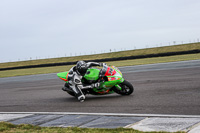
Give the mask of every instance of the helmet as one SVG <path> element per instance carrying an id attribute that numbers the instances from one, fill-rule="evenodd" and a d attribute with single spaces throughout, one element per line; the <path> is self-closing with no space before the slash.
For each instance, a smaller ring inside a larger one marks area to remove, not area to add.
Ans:
<path id="1" fill-rule="evenodd" d="M 85 74 L 87 70 L 87 64 L 83 61 L 78 61 L 76 65 L 76 69 L 78 73 L 82 75 L 82 76 L 85 75 Z"/>

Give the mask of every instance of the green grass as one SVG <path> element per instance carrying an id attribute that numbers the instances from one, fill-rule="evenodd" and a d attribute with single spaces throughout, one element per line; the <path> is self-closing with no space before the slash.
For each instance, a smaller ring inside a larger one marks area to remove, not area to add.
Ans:
<path id="1" fill-rule="evenodd" d="M 143 59 L 125 60 L 121 61 L 105 62 L 109 65 L 113 65 L 118 67 L 121 66 L 122 66 L 141 65 L 146 64 L 163 63 L 168 62 L 182 61 L 191 60 L 195 60 L 200 59 L 200 54 L 188 54 L 186 55 L 169 56 L 165 57 L 147 58 Z M 65 71 L 67 71 L 74 65 L 70 65 L 68 66 L 62 66 L 50 67 L 36 68 L 24 69 L 8 70 L 4 71 L 0 71 L 0 78 L 3 77 L 10 77 L 14 76 L 31 75 L 38 74 L 53 73 Z"/>
<path id="2" fill-rule="evenodd" d="M 131 129 L 120 128 L 114 129 L 108 129 L 86 128 L 70 127 L 66 128 L 54 127 L 42 127 L 36 126 L 25 124 L 18 125 L 14 125 L 10 123 L 4 122 L 0 122 L 0 132 L 3 133 L 145 133 L 143 132 Z M 168 133 L 166 132 L 156 132 L 157 133 Z M 184 132 L 176 132 L 179 133 L 186 133 Z M 155 133 L 155 132 L 151 132 L 151 133 Z"/>
<path id="3" fill-rule="evenodd" d="M 174 52 L 183 51 L 200 49 L 200 43 L 190 43 L 192 44 L 187 44 L 179 45 L 169 46 L 154 48 L 142 49 L 136 50 L 132 50 L 116 52 L 106 53 L 102 54 L 90 55 L 79 56 L 73 57 L 66 57 L 58 58 L 46 59 L 34 60 L 24 61 L 14 62 L 4 63 L 0 63 L 0 68 L 4 68 L 20 66 L 34 65 L 52 63 L 68 62 L 72 62 L 80 60 L 92 60 L 96 59 L 113 58 L 118 57 L 135 56 L 140 55 L 155 54 L 169 52 Z"/>

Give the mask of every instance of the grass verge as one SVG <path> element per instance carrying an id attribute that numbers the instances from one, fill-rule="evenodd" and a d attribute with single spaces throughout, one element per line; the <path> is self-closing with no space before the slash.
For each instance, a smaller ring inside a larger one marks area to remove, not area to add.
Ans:
<path id="1" fill-rule="evenodd" d="M 128 66 L 137 65 L 152 64 L 157 63 L 174 62 L 178 61 L 195 60 L 200 59 L 200 54 L 188 54 L 186 55 L 169 56 L 165 57 L 147 58 L 143 59 L 125 60 L 121 61 L 105 62 L 109 65 L 113 65 L 118 67 L 121 66 Z M 31 75 L 40 74 L 53 73 L 65 71 L 67 71 L 74 65 L 67 65 L 69 66 L 64 66 L 48 67 L 38 68 L 22 69 L 12 70 L 0 71 L 0 78 L 5 77 L 21 76 L 24 75 Z"/>
<path id="2" fill-rule="evenodd" d="M 186 44 L 169 46 L 153 48 L 144 49 L 132 50 L 116 52 L 107 53 L 92 55 L 87 55 L 71 57 L 66 57 L 47 59 L 32 60 L 26 61 L 12 62 L 4 63 L 0 63 L 0 68 L 4 68 L 22 66 L 35 65 L 53 63 L 70 62 L 74 62 L 80 60 L 93 60 L 97 59 L 114 58 L 121 57 L 134 56 L 152 54 L 156 54 L 170 52 L 178 52 L 182 51 L 195 50 L 200 49 L 200 43 L 189 43 L 191 44 Z"/>
<path id="3" fill-rule="evenodd" d="M 0 122 L 0 132 L 3 133 L 145 133 L 143 132 L 131 129 L 120 128 L 114 129 L 109 129 L 87 128 L 69 127 L 68 128 L 52 127 L 42 127 L 36 126 L 25 124 L 18 125 L 14 125 L 10 123 L 4 122 Z M 168 133 L 166 132 L 150 132 L 153 133 Z M 176 132 L 179 133 L 186 133 L 184 132 Z"/>

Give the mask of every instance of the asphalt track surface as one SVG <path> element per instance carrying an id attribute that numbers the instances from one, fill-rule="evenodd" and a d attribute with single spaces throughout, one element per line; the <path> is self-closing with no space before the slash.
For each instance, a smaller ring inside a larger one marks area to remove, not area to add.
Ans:
<path id="1" fill-rule="evenodd" d="M 200 115 L 200 60 L 196 60 L 192 61 L 187 61 L 171 63 L 165 63 L 150 65 L 146 65 L 127 67 L 121 67 L 120 69 L 123 73 L 125 79 L 132 83 L 135 89 L 134 93 L 129 96 L 122 96 L 117 94 L 113 94 L 104 96 L 100 96 L 86 95 L 86 101 L 82 103 L 78 102 L 77 100 L 61 90 L 64 83 L 63 81 L 56 77 L 56 74 L 49 74 L 26 76 L 22 76 L 7 78 L 0 78 L 0 112 L 77 112 L 100 113 L 123 113 L 146 114 L 166 114 L 189 115 Z"/>

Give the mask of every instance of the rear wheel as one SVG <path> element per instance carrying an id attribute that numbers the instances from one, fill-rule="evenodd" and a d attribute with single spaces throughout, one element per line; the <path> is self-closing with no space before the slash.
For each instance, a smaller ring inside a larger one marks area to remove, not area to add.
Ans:
<path id="1" fill-rule="evenodd" d="M 119 86 L 123 89 L 120 90 L 115 87 L 114 88 L 113 90 L 117 93 L 123 95 L 129 95 L 133 93 L 134 89 L 132 85 L 132 84 L 125 80 L 123 80 L 125 81 L 119 84 Z"/>
<path id="2" fill-rule="evenodd" d="M 68 94 L 75 97 L 75 96 L 74 92 L 66 91 Z"/>
<path id="3" fill-rule="evenodd" d="M 75 94 L 71 88 L 70 87 L 68 83 L 65 83 L 64 87 L 66 87 L 64 91 L 66 91 L 69 95 L 74 96 L 75 96 Z"/>
<path id="4" fill-rule="evenodd" d="M 64 91 L 65 91 L 70 95 L 76 97 L 75 93 L 74 92 L 71 87 L 70 87 L 68 83 L 65 83 L 64 87 L 65 86 L 66 87 Z M 86 90 L 82 90 L 82 92 L 85 96 L 87 93 L 87 91 Z"/>

